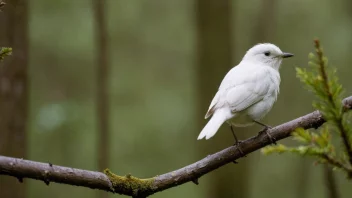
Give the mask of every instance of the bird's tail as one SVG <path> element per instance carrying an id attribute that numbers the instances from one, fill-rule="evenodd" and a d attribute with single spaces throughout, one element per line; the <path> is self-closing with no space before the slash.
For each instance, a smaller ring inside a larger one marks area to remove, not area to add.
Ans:
<path id="1" fill-rule="evenodd" d="M 205 139 L 208 139 L 214 136 L 220 127 L 226 120 L 226 114 L 225 116 L 223 112 L 217 112 L 213 114 L 213 115 L 209 121 L 203 129 L 199 135 L 197 139 L 199 140 L 204 138 L 205 136 Z"/>

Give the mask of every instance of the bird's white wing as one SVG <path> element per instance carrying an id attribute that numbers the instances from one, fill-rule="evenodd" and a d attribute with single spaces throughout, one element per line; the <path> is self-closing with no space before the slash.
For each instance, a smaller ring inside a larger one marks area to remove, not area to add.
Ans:
<path id="1" fill-rule="evenodd" d="M 240 111 L 254 104 L 262 99 L 268 91 L 269 87 L 269 83 L 264 79 L 268 79 L 268 73 L 266 72 L 264 67 L 259 67 L 254 65 L 242 63 L 229 71 L 223 80 L 220 86 L 218 91 L 214 97 L 209 108 L 205 118 L 207 118 L 211 116 L 217 108 L 223 106 L 225 102 L 230 106 L 233 111 Z"/>
<path id="2" fill-rule="evenodd" d="M 227 90 L 226 97 L 226 101 L 228 104 L 232 112 L 239 112 L 262 100 L 266 95 L 269 89 L 269 84 L 267 83 L 262 83 L 257 81 L 255 82 L 247 82 L 243 84 L 239 85 L 236 86 Z"/>

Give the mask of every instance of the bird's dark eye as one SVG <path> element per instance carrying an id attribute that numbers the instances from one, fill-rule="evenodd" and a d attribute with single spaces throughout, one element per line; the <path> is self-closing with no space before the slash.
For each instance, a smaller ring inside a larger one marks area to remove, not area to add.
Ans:
<path id="1" fill-rule="evenodd" d="M 270 56 L 270 52 L 265 52 L 265 54 L 264 52 L 265 56 Z"/>

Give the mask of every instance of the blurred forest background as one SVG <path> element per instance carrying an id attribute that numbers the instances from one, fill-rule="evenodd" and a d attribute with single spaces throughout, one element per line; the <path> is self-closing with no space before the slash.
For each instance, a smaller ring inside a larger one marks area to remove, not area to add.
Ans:
<path id="1" fill-rule="evenodd" d="M 282 83 L 279 98 L 273 109 L 263 121 L 272 126 L 285 122 L 312 111 L 313 95 L 306 91 L 295 75 L 295 66 L 307 66 L 309 52 L 313 51 L 313 40 L 316 36 L 321 40 L 331 64 L 337 67 L 339 76 L 346 89 L 346 95 L 351 95 L 350 77 L 352 70 L 352 2 L 348 0 L 285 0 L 251 0 L 243 1 L 179 0 L 175 1 L 155 0 L 128 1 L 124 0 L 8 0 L 0 15 L 0 45 L 13 47 L 13 56 L 6 58 L 0 65 L 0 86 L 5 87 L 7 75 L 19 74 L 11 79 L 18 94 L 7 97 L 0 95 L 0 155 L 12 156 L 77 168 L 102 171 L 106 167 L 121 175 L 129 173 L 138 177 L 150 177 L 180 168 L 231 145 L 234 141 L 229 129 L 225 124 L 213 139 L 197 141 L 197 136 L 206 122 L 204 115 L 222 79 L 228 70 L 239 62 L 247 49 L 260 42 L 270 42 L 279 46 L 283 51 L 294 53 L 295 57 L 284 61 L 281 70 Z M 240 160 L 238 165 L 230 164 L 200 178 L 198 186 L 190 183 L 152 195 L 156 198 L 196 197 L 280 198 L 318 198 L 329 197 L 323 167 L 313 165 L 313 160 L 287 155 L 274 155 L 265 157 L 258 151 Z M 52 183 L 47 187 L 43 182 L 26 179 L 22 185 L 14 178 L 0 176 L 0 197 L 29 198 L 49 197 L 53 198 L 74 197 L 120 197 L 116 195 L 85 188 Z M 337 189 L 341 198 L 351 197 L 352 191 L 351 185 L 342 174 L 336 173 Z M 261 128 L 255 126 L 235 131 L 241 140 L 256 135 Z M 292 143 L 288 138 L 285 143 Z"/>

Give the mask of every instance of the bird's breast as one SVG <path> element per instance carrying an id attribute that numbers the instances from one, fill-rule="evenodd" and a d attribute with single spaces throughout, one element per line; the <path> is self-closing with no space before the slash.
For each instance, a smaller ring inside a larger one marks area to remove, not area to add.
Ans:
<path id="1" fill-rule="evenodd" d="M 251 119 L 259 121 L 260 120 L 272 109 L 273 105 L 276 100 L 276 96 L 274 95 L 266 97 L 264 99 L 250 107 L 247 112 L 248 115 Z"/>

